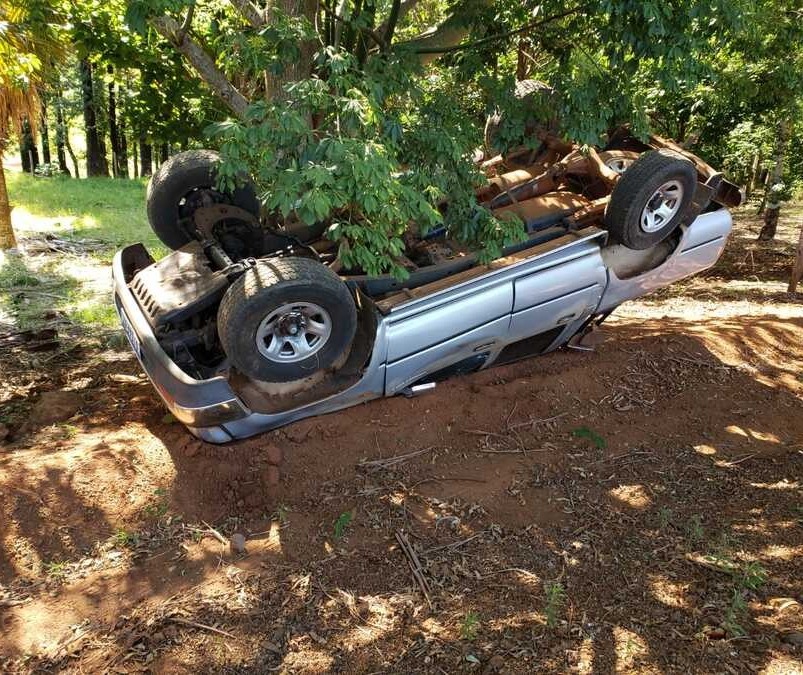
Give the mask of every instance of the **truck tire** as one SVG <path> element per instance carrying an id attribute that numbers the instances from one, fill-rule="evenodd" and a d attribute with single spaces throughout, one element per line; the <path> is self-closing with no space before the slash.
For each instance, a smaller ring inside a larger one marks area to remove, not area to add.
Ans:
<path id="1" fill-rule="evenodd" d="M 148 185 L 146 197 L 148 219 L 153 230 L 164 244 L 175 251 L 191 241 L 191 236 L 181 224 L 183 220 L 190 218 L 197 207 L 217 204 L 229 204 L 243 209 L 259 218 L 260 206 L 253 183 L 247 182 L 230 193 L 222 193 L 217 190 L 215 170 L 219 157 L 216 152 L 208 150 L 193 150 L 176 154 L 165 162 L 154 175 Z"/>
<path id="2" fill-rule="evenodd" d="M 614 187 L 604 218 L 605 225 L 612 239 L 634 250 L 648 249 L 666 238 L 688 217 L 696 188 L 697 174 L 695 167 L 691 162 L 671 152 L 659 151 L 649 151 L 644 153 L 628 167 Z"/>
<path id="3" fill-rule="evenodd" d="M 338 276 L 319 262 L 307 258 L 289 257 L 261 261 L 233 283 L 223 297 L 218 312 L 218 332 L 221 344 L 232 365 L 243 374 L 258 382 L 283 383 L 305 379 L 340 366 L 351 347 L 357 329 L 357 312 L 351 293 Z"/>

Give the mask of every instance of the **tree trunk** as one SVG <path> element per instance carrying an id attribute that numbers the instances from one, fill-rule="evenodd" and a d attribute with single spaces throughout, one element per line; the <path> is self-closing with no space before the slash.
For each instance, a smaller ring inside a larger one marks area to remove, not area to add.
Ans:
<path id="1" fill-rule="evenodd" d="M 119 178 L 119 137 L 117 123 L 116 107 L 115 84 L 113 77 L 114 71 L 113 67 L 110 63 L 107 67 L 107 73 L 110 77 L 107 85 L 108 89 L 108 119 L 112 156 L 112 174 L 114 178 Z"/>
<path id="2" fill-rule="evenodd" d="M 751 168 L 745 191 L 746 193 L 746 197 L 749 198 L 757 187 L 760 174 L 761 164 L 761 153 L 759 152 L 754 154 Z"/>
<path id="3" fill-rule="evenodd" d="M 78 161 L 76 156 L 71 145 L 69 138 L 69 127 L 65 125 L 65 132 L 64 139 L 65 147 L 73 165 L 74 171 L 74 176 L 76 179 L 80 179 L 80 174 Z"/>
<path id="4" fill-rule="evenodd" d="M 249 102 L 226 77 L 224 73 L 218 68 L 213 59 L 200 45 L 192 40 L 175 19 L 168 16 L 155 17 L 151 22 L 156 31 L 182 53 L 200 76 L 212 90 L 239 118 L 243 118 Z"/>
<path id="5" fill-rule="evenodd" d="M 796 259 L 792 271 L 790 281 L 788 288 L 788 293 L 795 293 L 799 282 L 803 279 L 803 222 L 801 226 L 796 255 Z"/>
<path id="6" fill-rule="evenodd" d="M 29 120 L 25 119 L 22 123 L 22 135 L 20 145 L 23 171 L 34 174 L 39 164 L 39 156 L 38 149 L 33 136 L 31 126 Z"/>
<path id="7" fill-rule="evenodd" d="M 774 188 L 782 182 L 785 152 L 788 139 L 790 126 L 788 120 L 783 120 L 779 123 L 777 141 L 775 152 L 773 169 L 766 190 L 768 194 L 766 209 L 764 215 L 764 224 L 758 238 L 761 241 L 769 241 L 774 239 L 776 233 L 781 203 L 774 193 Z"/>
<path id="8" fill-rule="evenodd" d="M 25 173 L 32 173 L 31 164 L 31 158 L 28 152 L 28 149 L 23 136 L 20 140 L 19 147 L 22 171 Z"/>
<path id="9" fill-rule="evenodd" d="M 92 67 L 88 59 L 83 59 L 79 62 L 82 90 L 83 114 L 85 123 L 86 141 L 87 177 L 95 177 L 99 176 L 108 177 L 109 169 L 103 145 L 98 132 L 96 104 L 92 79 Z"/>
<path id="10" fill-rule="evenodd" d="M 0 148 L 0 250 L 5 250 L 15 248 L 17 244 L 11 221 L 11 209 L 5 180 L 5 176 L 2 164 L 2 151 Z"/>
<path id="11" fill-rule="evenodd" d="M 313 41 L 306 41 L 300 45 L 300 56 L 294 63 L 285 65 L 283 70 L 279 75 L 268 72 L 265 75 L 265 98 L 270 99 L 280 96 L 285 84 L 307 78 L 312 74 L 313 57 L 318 45 Z M 318 0 L 276 0 L 268 5 L 266 23 L 271 23 L 270 11 L 275 8 L 287 16 L 294 17 L 306 17 L 314 26 L 316 22 L 316 14 L 318 10 Z M 363 12 L 362 17 L 363 21 L 369 20 L 371 29 L 374 24 L 374 16 L 369 12 Z M 356 20 L 363 3 L 362 2 L 355 13 L 354 19 Z M 365 0 L 365 4 L 369 4 L 373 7 L 372 0 Z M 337 7 L 339 3 L 334 2 L 333 6 Z"/>
<path id="12" fill-rule="evenodd" d="M 132 145 L 132 151 L 131 151 L 133 163 L 134 177 L 135 179 L 139 178 L 138 148 L 136 142 L 133 142 Z"/>
<path id="13" fill-rule="evenodd" d="M 121 178 L 129 178 L 128 155 L 128 145 L 126 136 L 126 132 L 124 120 L 121 120 L 119 124 L 120 143 L 119 166 L 119 174 Z"/>
<path id="14" fill-rule="evenodd" d="M 56 136 L 57 156 L 59 168 L 62 174 L 69 175 L 70 173 L 66 163 L 65 144 L 66 134 L 67 136 L 62 107 L 61 92 L 58 92 L 55 105 L 56 107 Z"/>
<path id="15" fill-rule="evenodd" d="M 167 161 L 169 157 L 169 143 L 162 143 L 159 148 L 160 152 L 160 165 Z"/>
<path id="16" fill-rule="evenodd" d="M 47 119 L 47 108 L 45 98 L 42 96 L 41 103 L 41 111 L 40 132 L 42 147 L 42 160 L 44 164 L 51 164 L 51 159 L 48 124 Z"/>
<path id="17" fill-rule="evenodd" d="M 151 176 L 153 172 L 152 161 L 152 145 L 146 141 L 142 135 L 139 140 L 139 141 L 140 173 L 142 177 L 146 177 Z"/>

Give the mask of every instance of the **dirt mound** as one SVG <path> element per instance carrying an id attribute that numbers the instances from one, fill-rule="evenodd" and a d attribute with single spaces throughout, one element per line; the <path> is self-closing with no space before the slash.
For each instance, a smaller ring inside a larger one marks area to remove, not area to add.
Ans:
<path id="1" fill-rule="evenodd" d="M 426 396 L 377 401 L 226 446 L 211 446 L 191 437 L 160 406 L 131 359 L 105 359 L 80 394 L 83 416 L 18 439 L 2 459 L 3 489 L 0 495 L 0 608 L 6 669 L 124 670 L 135 663 L 161 673 L 197 670 L 334 672 L 480 670 L 485 672 L 713 670 L 779 668 L 801 656 L 793 636 L 801 630 L 800 517 L 802 351 L 797 340 L 803 321 L 767 315 L 730 322 L 665 319 L 614 323 L 596 353 L 566 351 L 444 382 Z M 19 660 L 24 652 L 38 654 L 34 661 Z"/>

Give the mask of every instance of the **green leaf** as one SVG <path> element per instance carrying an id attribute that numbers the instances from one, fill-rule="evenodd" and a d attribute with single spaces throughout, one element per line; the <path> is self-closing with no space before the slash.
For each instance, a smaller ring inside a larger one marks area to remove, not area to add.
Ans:
<path id="1" fill-rule="evenodd" d="M 573 430 L 572 433 L 575 437 L 589 440 L 599 449 L 604 449 L 606 446 L 606 442 L 604 438 L 596 432 L 585 426 Z"/>
<path id="2" fill-rule="evenodd" d="M 349 511 L 340 514 L 334 524 L 334 535 L 335 539 L 342 539 L 348 526 L 349 526 L 353 519 L 353 512 Z"/>

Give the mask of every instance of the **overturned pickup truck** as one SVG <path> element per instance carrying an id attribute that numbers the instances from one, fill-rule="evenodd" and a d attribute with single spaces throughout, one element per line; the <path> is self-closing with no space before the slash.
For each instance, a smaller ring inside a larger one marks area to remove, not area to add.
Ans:
<path id="1" fill-rule="evenodd" d="M 720 256 L 732 226 L 728 208 L 741 203 L 741 191 L 699 158 L 663 138 L 652 137 L 645 143 L 619 128 L 602 148 L 582 149 L 544 132 L 540 148 L 479 160 L 490 179 L 477 194 L 478 202 L 498 215 L 514 212 L 525 224 L 528 237 L 488 265 L 439 230 L 419 237 L 412 227 L 403 259 L 410 276 L 404 281 L 338 267 L 337 244 L 324 238 L 324 228 L 277 227 L 261 216 L 254 188 L 247 185 L 225 195 L 217 189 L 215 153 L 204 151 L 183 152 L 163 164 L 148 189 L 148 216 L 155 233 L 174 252 L 156 263 L 140 243 L 118 251 L 113 263 L 114 301 L 130 345 L 170 411 L 198 437 L 216 444 L 244 437 L 306 417 L 330 412 L 378 397 L 415 393 L 444 378 L 547 352 L 583 337 L 620 304 L 710 267 Z"/>

